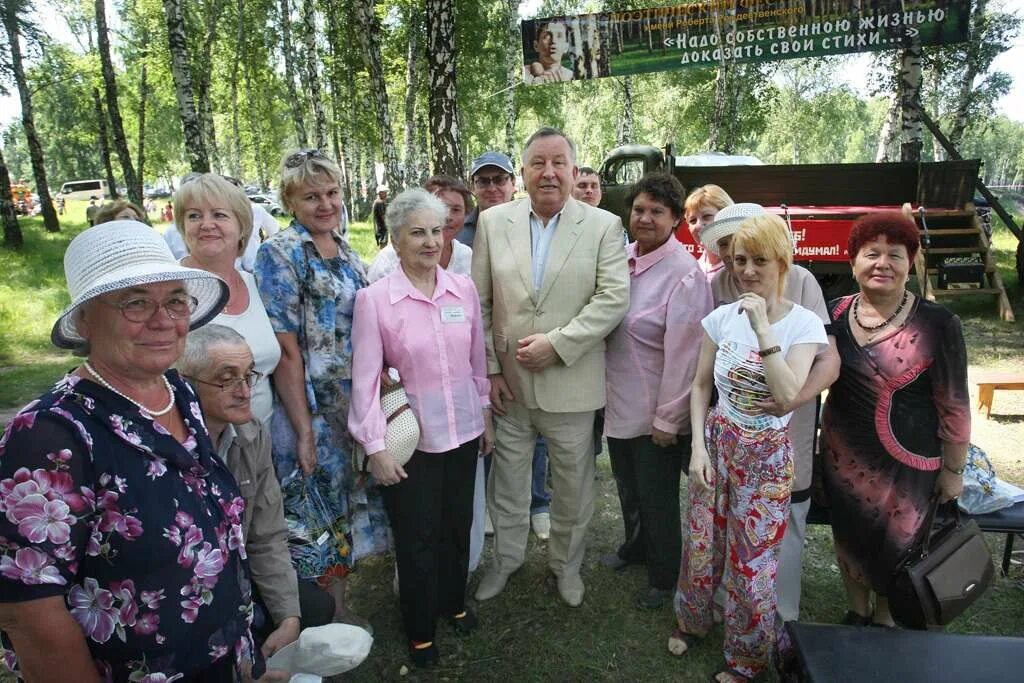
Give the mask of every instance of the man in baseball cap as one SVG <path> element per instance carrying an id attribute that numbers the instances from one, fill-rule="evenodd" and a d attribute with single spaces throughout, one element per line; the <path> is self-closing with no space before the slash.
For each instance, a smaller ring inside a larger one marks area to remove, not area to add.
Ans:
<path id="1" fill-rule="evenodd" d="M 457 241 L 472 247 L 476 232 L 477 220 L 480 212 L 497 205 L 511 201 L 515 188 L 513 163 L 509 157 L 499 151 L 486 151 L 472 161 L 470 172 L 470 186 L 478 206 L 466 216 L 463 227 L 456 237 Z"/>

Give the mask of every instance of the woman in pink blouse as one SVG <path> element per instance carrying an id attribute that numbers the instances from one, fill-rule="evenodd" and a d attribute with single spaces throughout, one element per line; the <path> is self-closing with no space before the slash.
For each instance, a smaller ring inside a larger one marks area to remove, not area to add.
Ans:
<path id="1" fill-rule="evenodd" d="M 608 440 L 610 457 L 622 508 L 626 538 L 617 551 L 601 559 L 606 566 L 619 570 L 631 563 L 646 563 L 649 587 L 635 598 L 639 608 L 654 609 L 666 603 L 673 595 L 681 556 L 680 475 L 688 466 L 690 453 L 689 420 L 689 388 L 694 378 L 702 335 L 701 319 L 713 309 L 710 284 L 696 261 L 673 235 L 682 220 L 684 187 L 669 174 L 651 174 L 639 180 L 626 199 L 631 208 L 629 229 L 636 240 L 626 247 L 630 276 L 630 308 L 624 320 L 607 339 L 605 433 Z"/>
<path id="2" fill-rule="evenodd" d="M 464 605 L 477 455 L 490 452 L 493 442 L 486 363 L 478 295 L 470 277 L 447 272 L 439 266 L 447 208 L 438 198 L 417 187 L 399 194 L 388 207 L 386 221 L 401 267 L 356 294 L 353 328 L 353 375 L 349 430 L 369 455 L 371 473 L 380 486 L 393 531 L 399 577 L 401 609 L 412 660 L 418 667 L 436 663 L 439 654 L 433 643 L 437 617 L 445 617 L 461 634 L 476 628 L 476 616 Z M 404 466 L 398 465 L 385 448 L 386 420 L 380 405 L 381 372 L 386 366 L 398 370 L 422 433 L 416 452 Z"/>

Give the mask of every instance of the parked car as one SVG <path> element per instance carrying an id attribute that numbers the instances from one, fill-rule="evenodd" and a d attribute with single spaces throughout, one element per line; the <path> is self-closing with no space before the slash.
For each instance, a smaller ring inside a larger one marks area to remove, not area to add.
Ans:
<path id="1" fill-rule="evenodd" d="M 244 187 L 244 191 L 246 195 L 251 196 L 256 195 L 261 193 L 261 188 L 256 185 L 248 185 Z"/>
<path id="2" fill-rule="evenodd" d="M 282 208 L 278 202 L 271 196 L 263 194 L 257 194 L 249 196 L 250 201 L 255 204 L 260 204 L 267 212 L 276 217 L 284 213 Z"/>
<path id="3" fill-rule="evenodd" d="M 150 199 L 163 198 L 168 198 L 172 196 L 172 193 L 170 189 L 165 187 L 156 187 L 145 190 L 145 197 Z"/>

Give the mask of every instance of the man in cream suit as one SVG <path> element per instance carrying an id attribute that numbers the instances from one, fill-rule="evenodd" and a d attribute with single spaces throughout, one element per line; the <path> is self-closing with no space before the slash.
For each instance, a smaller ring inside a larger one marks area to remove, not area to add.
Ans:
<path id="1" fill-rule="evenodd" d="M 584 552 L 584 536 L 594 508 L 593 412 L 604 405 L 604 338 L 620 323 L 628 307 L 628 271 L 621 239 L 622 223 L 615 215 L 589 206 L 570 197 L 577 172 L 574 144 L 560 131 L 544 127 L 528 138 L 523 154 L 522 174 L 529 197 L 488 209 L 480 214 L 474 247 L 473 278 L 479 291 L 491 386 L 491 400 L 496 419 L 496 440 L 489 501 L 495 532 L 495 561 L 477 587 L 476 598 L 483 601 L 498 595 L 523 562 L 528 534 L 532 453 L 538 433 L 547 438 L 553 493 L 548 561 L 563 600 L 572 607 L 581 604 L 585 588 L 579 574 Z"/>

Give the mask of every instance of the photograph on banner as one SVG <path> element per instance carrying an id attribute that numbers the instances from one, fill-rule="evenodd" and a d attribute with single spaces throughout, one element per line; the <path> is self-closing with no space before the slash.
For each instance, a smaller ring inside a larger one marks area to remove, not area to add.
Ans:
<path id="1" fill-rule="evenodd" d="M 923 46 L 949 44 L 967 41 L 971 0 L 834 0 L 825 4 L 814 0 L 708 0 L 670 6 L 533 19 L 522 21 L 523 81 L 534 85 L 698 67 L 713 67 L 725 62 L 756 62 L 902 48 L 916 43 Z"/>

